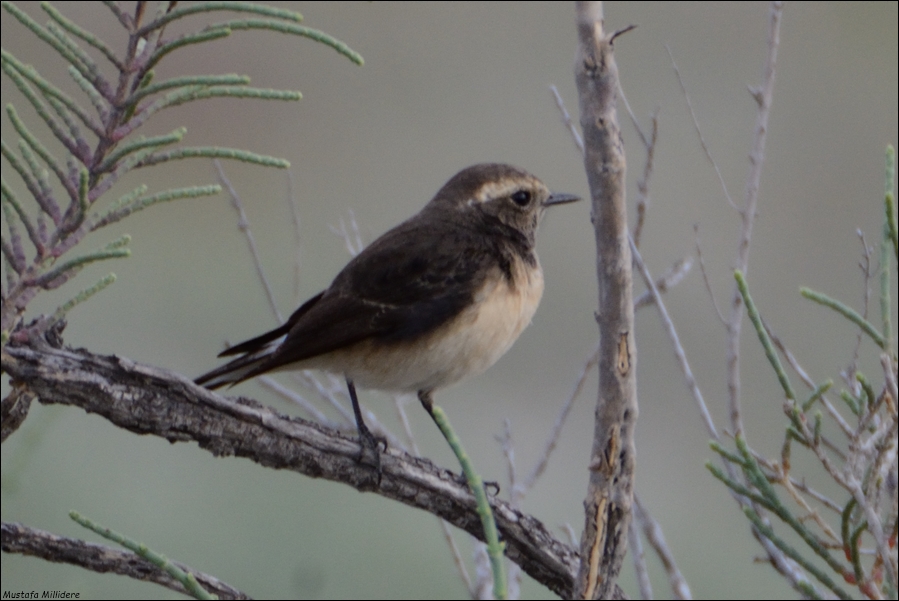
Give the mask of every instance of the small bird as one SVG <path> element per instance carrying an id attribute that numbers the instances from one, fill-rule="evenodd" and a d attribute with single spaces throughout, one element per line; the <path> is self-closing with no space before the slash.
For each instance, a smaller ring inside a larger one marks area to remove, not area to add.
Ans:
<path id="1" fill-rule="evenodd" d="M 361 417 L 355 386 L 395 392 L 415 392 L 432 418 L 432 392 L 488 369 L 506 352 L 530 322 L 541 299 L 545 280 L 535 250 L 535 233 L 547 207 L 580 200 L 572 194 L 552 194 L 542 182 L 524 170 L 506 164 L 480 164 L 466 168 L 451 178 L 419 213 L 379 237 L 346 265 L 327 289 L 302 304 L 282 326 L 226 350 L 218 356 L 241 356 L 197 378 L 196 383 L 211 389 L 235 384 L 267 372 L 298 369 L 319 369 L 345 376 L 363 448 L 359 459 L 372 449 L 380 473 L 379 445 Z"/>

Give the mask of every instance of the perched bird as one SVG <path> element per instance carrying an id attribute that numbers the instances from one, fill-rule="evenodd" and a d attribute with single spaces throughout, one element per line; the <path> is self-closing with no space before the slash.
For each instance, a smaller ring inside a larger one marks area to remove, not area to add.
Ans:
<path id="1" fill-rule="evenodd" d="M 505 164 L 480 164 L 466 168 L 451 178 L 419 213 L 379 237 L 346 265 L 329 287 L 300 306 L 282 326 L 226 350 L 218 356 L 240 356 L 196 379 L 196 383 L 213 389 L 243 381 L 263 373 L 291 369 L 320 369 L 346 377 L 364 453 L 372 449 L 379 469 L 379 445 L 362 419 L 354 386 L 397 392 L 415 392 L 432 418 L 432 392 L 487 369 L 503 355 L 531 321 L 542 295 L 545 280 L 535 250 L 535 234 L 546 207 L 578 200 L 573 194 L 551 194 L 542 182 L 525 171 Z"/>

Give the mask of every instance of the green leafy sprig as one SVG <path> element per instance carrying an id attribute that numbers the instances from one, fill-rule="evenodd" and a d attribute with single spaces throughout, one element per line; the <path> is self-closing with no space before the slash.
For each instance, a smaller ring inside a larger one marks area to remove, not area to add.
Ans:
<path id="1" fill-rule="evenodd" d="M 111 44 L 73 21 L 48 2 L 40 3 L 49 20 L 43 26 L 13 3 L 4 1 L 1 8 L 48 46 L 68 65 L 68 73 L 89 103 L 76 99 L 5 48 L 0 51 L 0 67 L 66 154 L 58 157 L 41 138 L 48 134 L 32 131 L 10 103 L 5 112 L 20 141 L 15 145 L 2 141 L 2 158 L 9 163 L 37 208 L 32 212 L 7 181 L 1 181 L 4 230 L 0 234 L 0 251 L 6 264 L 7 280 L 3 285 L 0 325 L 2 345 L 11 339 L 28 339 L 63 319 L 67 311 L 116 280 L 110 273 L 61 304 L 52 316 L 20 326 L 29 303 L 39 292 L 59 287 L 90 263 L 129 256 L 126 235 L 100 249 L 71 258 L 66 256 L 90 232 L 119 221 L 147 207 L 172 200 L 197 198 L 220 192 L 219 185 L 203 185 L 152 192 L 141 185 L 100 211 L 96 206 L 101 197 L 131 171 L 175 160 L 199 158 L 230 159 L 269 167 L 288 168 L 286 160 L 243 149 L 183 145 L 188 130 L 182 126 L 164 135 L 138 136 L 138 132 L 156 113 L 188 103 L 214 98 L 295 101 L 303 96 L 297 91 L 251 87 L 249 76 L 236 74 L 186 74 L 156 83 L 154 68 L 170 54 L 227 37 L 234 31 L 264 30 L 307 38 L 328 46 L 355 63 L 364 64 L 361 56 L 342 42 L 321 31 L 301 25 L 302 16 L 296 12 L 248 2 L 160 3 L 158 13 L 151 15 L 146 2 L 137 2 L 131 14 L 115 2 L 103 2 L 125 31 L 124 53 L 112 50 L 122 43 Z M 177 21 L 189 24 L 198 15 L 234 13 L 240 16 L 174 36 L 166 36 L 167 26 Z"/>

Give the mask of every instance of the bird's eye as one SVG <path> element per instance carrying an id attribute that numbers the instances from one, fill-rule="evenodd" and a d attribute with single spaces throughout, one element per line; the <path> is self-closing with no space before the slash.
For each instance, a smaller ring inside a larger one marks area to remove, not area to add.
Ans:
<path id="1" fill-rule="evenodd" d="M 524 190 L 520 190 L 511 195 L 511 198 L 518 206 L 523 207 L 527 206 L 531 200 L 531 192 Z"/>

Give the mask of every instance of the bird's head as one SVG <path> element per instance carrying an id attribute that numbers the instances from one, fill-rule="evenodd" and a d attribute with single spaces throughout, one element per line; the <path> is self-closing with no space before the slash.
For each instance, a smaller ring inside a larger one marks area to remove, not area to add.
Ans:
<path id="1" fill-rule="evenodd" d="M 529 173 L 512 165 L 490 163 L 471 166 L 457 173 L 441 188 L 424 210 L 438 211 L 449 215 L 451 219 L 496 221 L 523 234 L 531 241 L 547 207 L 576 201 L 580 198 L 571 194 L 551 193 L 545 184 Z"/>

